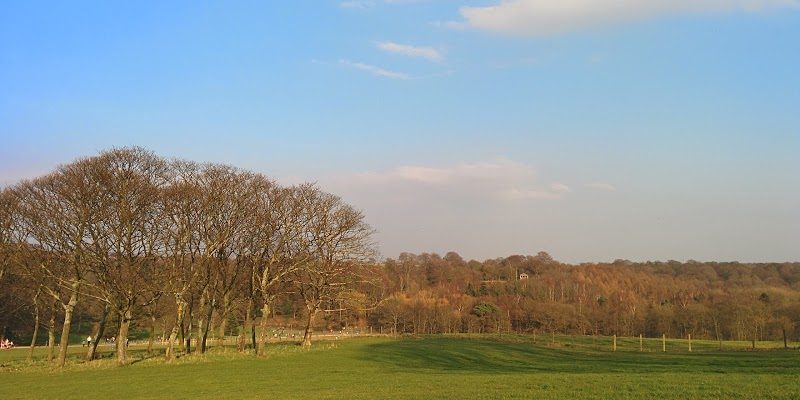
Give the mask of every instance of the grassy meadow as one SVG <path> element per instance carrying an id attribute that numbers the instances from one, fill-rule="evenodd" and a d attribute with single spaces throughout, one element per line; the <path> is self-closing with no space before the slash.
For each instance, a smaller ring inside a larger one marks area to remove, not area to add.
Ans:
<path id="1" fill-rule="evenodd" d="M 539 336 L 536 344 L 531 336 L 516 335 L 484 336 L 434 336 L 399 338 L 376 337 L 316 342 L 310 350 L 287 343 L 273 343 L 265 357 L 237 353 L 233 348 L 212 348 L 207 354 L 183 356 L 169 366 L 158 356 L 148 358 L 141 345 L 132 345 L 134 363 L 124 367 L 116 367 L 107 347 L 102 360 L 87 364 L 77 357 L 85 350 L 78 345 L 73 349 L 74 357 L 63 371 L 55 370 L 44 361 L 45 349 L 38 349 L 34 361 L 26 362 L 27 348 L 0 351 L 0 399 L 156 398 L 315 399 L 366 399 L 385 398 L 408 399 L 609 399 L 795 399 L 800 398 L 800 351 L 780 349 L 782 343 L 758 343 L 759 349 L 751 352 L 747 342 L 724 342 L 725 350 L 719 351 L 717 342 L 694 341 L 691 354 L 686 341 L 669 340 L 666 353 L 661 352 L 661 339 L 648 339 L 640 353 L 638 338 L 619 339 L 617 352 L 611 352 L 611 338 L 561 337 Z"/>

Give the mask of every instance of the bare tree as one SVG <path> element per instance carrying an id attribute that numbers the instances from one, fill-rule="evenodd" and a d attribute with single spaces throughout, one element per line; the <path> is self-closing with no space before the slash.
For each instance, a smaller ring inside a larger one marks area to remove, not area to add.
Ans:
<path id="1" fill-rule="evenodd" d="M 190 301 L 190 292 L 195 285 L 199 275 L 198 266 L 200 260 L 199 231 L 202 209 L 200 201 L 202 190 L 197 178 L 199 165 L 189 162 L 177 161 L 172 163 L 170 170 L 170 182 L 162 192 L 162 197 L 164 225 L 163 234 L 166 280 L 167 288 L 174 297 L 176 304 L 176 321 L 170 333 L 165 354 L 167 360 L 174 359 L 174 347 L 179 331 L 184 331 L 183 324 Z"/>
<path id="2" fill-rule="evenodd" d="M 140 148 L 127 148 L 108 151 L 92 159 L 92 173 L 88 180 L 99 189 L 92 205 L 99 214 L 99 218 L 91 226 L 91 238 L 92 272 L 96 280 L 100 298 L 109 305 L 119 318 L 119 329 L 116 341 L 118 364 L 127 364 L 127 342 L 130 325 L 136 310 L 157 300 L 163 291 L 160 276 L 163 269 L 160 261 L 163 245 L 161 232 L 164 228 L 163 204 L 160 200 L 160 189 L 166 185 L 167 164 L 161 159 L 149 152 Z"/>
<path id="3" fill-rule="evenodd" d="M 34 258 L 30 251 L 41 252 L 38 265 L 31 266 L 31 275 L 40 277 L 50 283 L 40 286 L 46 293 L 62 305 L 64 315 L 57 366 L 63 367 L 66 357 L 73 313 L 88 272 L 87 248 L 91 243 L 90 228 L 96 218 L 94 204 L 91 200 L 95 197 L 97 189 L 88 179 L 91 162 L 86 158 L 58 168 L 53 174 L 19 184 L 13 190 L 18 200 L 19 228 L 25 237 L 20 237 L 20 249 L 28 252 L 28 258 Z"/>
<path id="4" fill-rule="evenodd" d="M 340 295 L 346 292 L 349 285 L 360 280 L 363 275 L 359 273 L 361 269 L 376 254 L 371 238 L 373 231 L 364 221 L 363 215 L 342 201 L 339 197 L 313 189 L 304 199 L 304 211 L 307 215 L 307 242 L 311 245 L 307 252 L 311 256 L 294 275 L 294 283 L 302 297 L 306 308 L 306 318 L 305 329 L 302 346 L 310 346 L 314 318 L 325 302 L 340 303 Z"/>
<path id="5" fill-rule="evenodd" d="M 303 200 L 312 189 L 309 185 L 281 189 L 265 179 L 260 182 L 261 189 L 255 200 L 255 207 L 245 245 L 245 253 L 251 261 L 252 287 L 250 298 L 255 299 L 256 291 L 259 295 L 261 318 L 256 354 L 262 354 L 267 338 L 267 320 L 274 305 L 275 299 L 281 294 L 290 275 L 308 260 L 307 241 L 304 232 L 308 221 L 303 209 Z M 247 314 L 253 311 L 248 303 Z M 256 318 L 245 318 L 252 321 Z M 256 331 L 252 326 L 252 332 Z"/>
<path id="6" fill-rule="evenodd" d="M 230 301 L 231 291 L 235 286 L 239 272 L 232 258 L 240 252 L 242 234 L 247 231 L 249 218 L 253 211 L 254 201 L 260 189 L 261 179 L 256 175 L 223 165 L 206 165 L 202 170 L 200 176 L 202 191 L 201 199 L 202 217 L 200 221 L 199 240 L 202 246 L 201 257 L 202 263 L 200 285 L 201 294 L 200 303 L 200 318 L 198 322 L 198 347 L 201 352 L 205 351 L 213 313 L 221 303 L 227 307 Z"/>
<path id="7" fill-rule="evenodd" d="M 2 285 L 5 274 L 11 267 L 11 259 L 13 252 L 14 243 L 13 238 L 14 216 L 17 203 L 10 189 L 3 189 L 0 193 L 0 285 Z"/>
<path id="8" fill-rule="evenodd" d="M 9 322 L 12 314 L 9 305 L 14 297 L 14 282 L 6 277 L 11 274 L 13 266 L 12 257 L 15 253 L 15 239 L 14 218 L 17 202 L 9 189 L 2 189 L 0 192 L 0 338 L 4 338 L 5 328 Z"/>

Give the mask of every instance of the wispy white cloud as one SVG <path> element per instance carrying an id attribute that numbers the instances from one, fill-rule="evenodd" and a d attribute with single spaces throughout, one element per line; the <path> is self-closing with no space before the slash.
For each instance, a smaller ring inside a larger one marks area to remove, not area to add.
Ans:
<path id="1" fill-rule="evenodd" d="M 386 69 L 376 66 L 368 64 L 346 60 L 338 60 L 341 65 L 345 66 L 366 72 L 376 76 L 394 79 L 408 80 L 411 79 L 411 76 L 405 73 L 390 70 Z"/>
<path id="2" fill-rule="evenodd" d="M 537 171 L 530 165 L 504 158 L 500 158 L 495 160 L 471 163 L 463 163 L 447 166 L 431 166 L 409 165 L 396 167 L 385 171 L 361 173 L 339 178 L 336 186 L 347 186 L 351 189 L 358 188 L 372 192 L 388 193 L 396 192 L 405 199 L 411 194 L 436 202 L 461 200 L 478 201 L 498 200 L 502 201 L 549 200 L 559 199 L 571 191 L 564 183 L 554 183 L 548 186 L 537 183 Z"/>
<path id="3" fill-rule="evenodd" d="M 348 1 L 343 1 L 339 3 L 339 7 L 343 8 L 356 9 L 364 9 L 372 7 L 375 5 L 375 1 L 365 0 L 350 0 Z"/>
<path id="4" fill-rule="evenodd" d="M 602 182 L 594 182 L 586 185 L 586 187 L 593 189 L 604 191 L 615 191 L 616 187 L 608 183 Z"/>
<path id="5" fill-rule="evenodd" d="M 442 24 L 458 27 L 460 23 L 479 30 L 507 34 L 538 36 L 573 31 L 600 25 L 609 25 L 656 17 L 660 15 L 735 11 L 750 12 L 774 8 L 800 8 L 800 0 L 501 0 L 497 5 L 473 7 L 462 7 L 460 11 L 463 21 L 446 22 Z"/>
<path id="6" fill-rule="evenodd" d="M 380 42 L 376 44 L 378 48 L 386 52 L 403 55 L 411 57 L 424 58 L 436 62 L 440 62 L 444 60 L 444 57 L 440 51 L 432 47 L 416 46 L 391 42 Z"/>
<path id="7" fill-rule="evenodd" d="M 364 183 L 374 184 L 401 181 L 440 185 L 455 184 L 467 181 L 507 181 L 516 182 L 533 179 L 537 173 L 531 166 L 503 158 L 491 162 L 463 163 L 451 166 L 441 167 L 415 166 L 401 166 L 384 172 L 369 172 L 356 175 L 356 179 Z"/>
<path id="8" fill-rule="evenodd" d="M 540 188 L 513 188 L 500 192 L 499 197 L 510 200 L 556 200 L 562 198 L 565 194 L 570 192 L 571 190 L 568 185 L 561 183 L 552 183 L 548 189 Z"/>
<path id="9" fill-rule="evenodd" d="M 500 197 L 510 200 L 556 200 L 562 198 L 562 193 L 544 190 L 524 189 L 518 189 L 514 188 L 499 193 Z"/>

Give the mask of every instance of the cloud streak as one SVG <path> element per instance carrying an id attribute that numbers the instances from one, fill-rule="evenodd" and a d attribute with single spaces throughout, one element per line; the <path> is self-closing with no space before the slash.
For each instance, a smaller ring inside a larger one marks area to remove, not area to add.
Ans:
<path id="1" fill-rule="evenodd" d="M 451 185 L 466 182 L 472 182 L 479 181 L 499 183 L 504 182 L 517 182 L 535 179 L 536 172 L 531 166 L 504 158 L 493 161 L 472 163 L 461 163 L 456 165 L 441 167 L 417 166 L 400 166 L 388 171 L 378 172 L 369 172 L 356 175 L 358 181 L 368 184 L 380 184 L 401 181 L 433 185 Z"/>
<path id="2" fill-rule="evenodd" d="M 339 8 L 358 9 L 365 9 L 374 6 L 374 2 L 366 0 L 350 0 L 348 1 L 343 1 L 339 3 Z"/>
<path id="3" fill-rule="evenodd" d="M 335 185 L 376 193 L 394 193 L 404 198 L 415 197 L 427 203 L 466 201 L 475 202 L 498 201 L 553 200 L 559 199 L 571 192 L 570 187 L 562 183 L 554 183 L 548 186 L 537 182 L 537 171 L 530 165 L 504 158 L 494 160 L 437 167 L 416 165 L 399 166 L 385 171 L 361 173 L 340 178 Z"/>
<path id="4" fill-rule="evenodd" d="M 441 52 L 432 47 L 426 47 L 395 43 L 396 42 L 379 42 L 376 47 L 388 53 L 398 54 L 410 57 L 419 58 L 423 58 L 435 62 L 442 62 L 444 58 Z"/>
<path id="5" fill-rule="evenodd" d="M 574 31 L 597 26 L 605 26 L 652 18 L 662 15 L 722 12 L 750 12 L 775 8 L 800 8 L 800 0 L 502 0 L 496 5 L 476 7 L 462 7 L 460 11 L 463 21 L 452 22 L 456 26 L 460 23 L 479 30 L 503 34 L 527 36 L 541 36 Z"/>
<path id="6" fill-rule="evenodd" d="M 608 183 L 602 182 L 594 182 L 586 185 L 587 188 L 603 191 L 611 192 L 616 191 L 616 187 Z"/>
<path id="7" fill-rule="evenodd" d="M 366 72 L 375 76 L 393 79 L 406 80 L 411 79 L 411 76 L 405 73 L 390 70 L 368 64 L 346 60 L 339 60 L 340 65 Z"/>
<path id="8" fill-rule="evenodd" d="M 519 189 L 514 188 L 500 193 L 500 197 L 510 200 L 554 200 L 562 198 L 562 193 L 543 190 Z"/>

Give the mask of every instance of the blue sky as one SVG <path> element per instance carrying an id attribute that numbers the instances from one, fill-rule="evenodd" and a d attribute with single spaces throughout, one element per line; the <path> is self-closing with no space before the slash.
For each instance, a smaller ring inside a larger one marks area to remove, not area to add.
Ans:
<path id="1" fill-rule="evenodd" d="M 143 145 L 163 155 L 226 163 L 263 172 L 284 183 L 314 181 L 363 210 L 377 233 L 383 255 L 392 258 L 402 251 L 457 251 L 466 257 L 486 258 L 544 250 L 563 261 L 675 259 L 765 261 L 800 261 L 800 2 L 793 0 L 482 0 L 401 0 L 335 1 L 312 0 L 259 2 L 4 2 L 0 10 L 0 178 L 2 185 L 49 171 L 56 165 L 112 146 Z"/>

